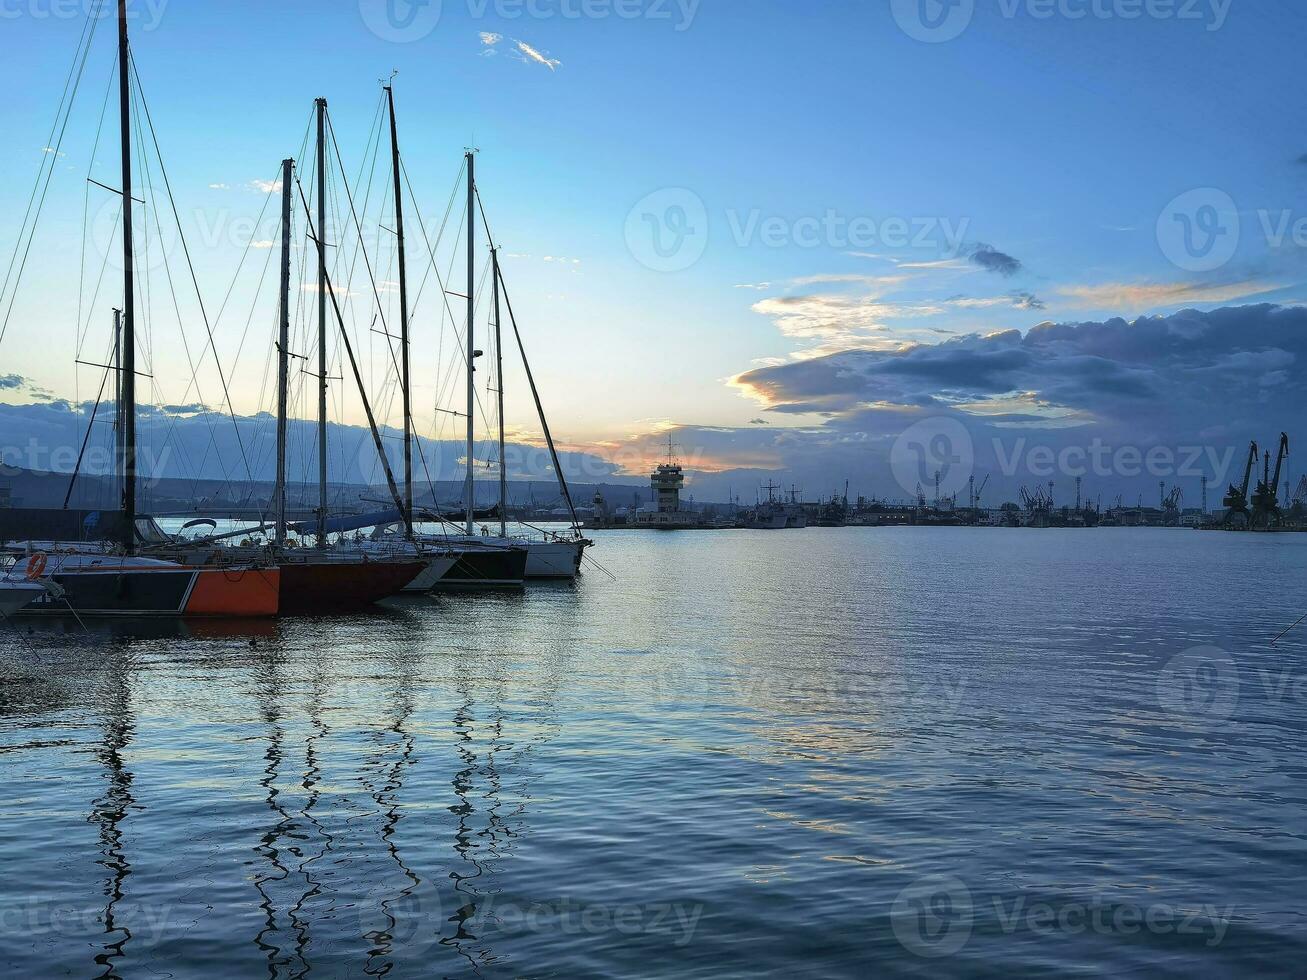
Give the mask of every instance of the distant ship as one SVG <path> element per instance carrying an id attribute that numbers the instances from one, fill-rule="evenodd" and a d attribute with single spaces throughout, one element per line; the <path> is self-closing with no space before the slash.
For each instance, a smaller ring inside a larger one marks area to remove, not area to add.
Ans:
<path id="1" fill-rule="evenodd" d="M 768 495 L 766 502 L 760 501 L 754 510 L 745 516 L 744 525 L 747 529 L 777 530 L 791 527 L 791 515 L 785 501 L 777 499 L 775 491 L 780 488 L 770 481 L 765 487 Z"/>

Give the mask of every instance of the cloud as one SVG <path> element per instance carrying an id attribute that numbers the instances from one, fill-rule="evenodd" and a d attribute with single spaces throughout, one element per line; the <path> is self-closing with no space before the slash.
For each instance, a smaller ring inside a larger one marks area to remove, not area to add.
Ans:
<path id="1" fill-rule="evenodd" d="M 1009 307 L 1021 310 L 1044 310 L 1047 305 L 1030 291 L 1016 290 L 1001 296 L 983 297 L 968 297 L 964 295 L 956 295 L 945 301 L 948 305 L 963 309 L 983 309 L 1003 307 Z"/>
<path id="2" fill-rule="evenodd" d="M 528 43 L 515 39 L 515 43 L 520 59 L 525 62 L 540 64 L 554 71 L 561 66 L 561 61 L 549 58 L 543 53 Z"/>
<path id="3" fill-rule="evenodd" d="M 257 191 L 266 194 L 280 193 L 282 190 L 282 181 L 279 179 L 274 181 L 262 180 L 254 180 L 249 182 L 248 186 Z"/>
<path id="4" fill-rule="evenodd" d="M 45 146 L 43 149 L 43 153 L 50 155 L 54 155 L 58 158 L 66 157 L 66 153 L 49 146 Z"/>
<path id="5" fill-rule="evenodd" d="M 908 262 L 895 262 L 899 268 L 914 270 L 961 269 L 967 268 L 966 260 L 959 258 L 950 258 L 937 260 Z"/>
<path id="6" fill-rule="evenodd" d="M 968 257 L 972 263 L 986 270 L 1005 277 L 1011 277 L 1023 269 L 1022 263 L 1017 259 L 986 244 L 977 243 L 969 250 Z"/>
<path id="7" fill-rule="evenodd" d="M 884 302 L 874 294 L 857 296 L 834 293 L 814 293 L 764 298 L 751 307 L 755 312 L 772 318 L 782 334 L 793 339 L 841 342 L 847 345 L 867 342 L 883 334 L 892 319 L 928 316 L 942 312 L 942 308 L 934 306 L 913 306 Z M 876 345 L 900 346 L 901 342 L 890 337 L 880 337 Z"/>
<path id="8" fill-rule="evenodd" d="M 750 420 L 750 425 L 755 425 L 764 426 L 772 424 L 768 420 L 761 418 L 755 418 Z"/>
<path id="9" fill-rule="evenodd" d="M 770 289 L 772 285 L 770 282 L 762 282 L 764 283 L 750 284 L 737 284 L 732 288 L 739 289 L 745 289 L 759 291 L 764 291 Z"/>
<path id="10" fill-rule="evenodd" d="M 480 32 L 479 36 L 483 45 L 491 47 L 495 46 L 503 41 L 503 35 L 491 32 Z"/>
<path id="11" fill-rule="evenodd" d="M 988 474 L 992 504 L 1018 499 L 1019 488 L 1056 480 L 1058 499 L 1068 503 L 1079 475 L 1087 498 L 1156 500 L 1158 480 L 1182 487 L 1196 505 L 1201 476 L 1208 476 L 1215 504 L 1225 483 L 1239 479 L 1250 439 L 1271 442 L 1277 433 L 1307 430 L 1307 335 L 1307 308 L 1260 304 L 1205 311 L 1186 309 L 1166 316 L 1041 324 L 1026 332 L 1004 330 L 912 345 L 899 350 L 852 348 L 818 357 L 755 368 L 731 380 L 731 385 L 785 419 L 821 418 L 817 424 L 677 432 L 677 444 L 703 446 L 713 462 L 712 473 L 691 474 L 691 486 L 702 499 L 721 499 L 728 484 L 737 490 L 765 477 L 750 469 L 767 451 L 776 456 L 768 474 L 813 490 L 851 479 L 855 490 L 903 500 L 911 492 L 896 481 L 888 457 L 897 437 L 917 421 L 948 419 L 963 425 L 974 441 L 976 482 Z M 1036 448 L 1047 455 L 1047 469 L 1026 453 Z"/>
<path id="12" fill-rule="evenodd" d="M 230 188 L 228 184 L 222 183 L 212 183 L 208 185 L 209 189 L 216 190 L 229 190 Z"/>
<path id="13" fill-rule="evenodd" d="M 968 263 L 965 258 L 953 257 L 931 260 L 906 260 L 885 254 L 860 251 L 850 251 L 843 253 L 851 257 L 887 262 L 892 264 L 901 269 L 926 271 L 933 270 L 955 270 L 968 268 Z"/>
<path id="14" fill-rule="evenodd" d="M 913 344 L 897 350 L 856 348 L 777 366 L 757 368 L 732 379 L 732 385 L 776 411 L 851 414 L 875 405 L 944 410 L 964 405 L 990 408 L 1019 392 L 1052 412 L 1142 429 L 1161 428 L 1179 432 L 1226 426 L 1242 416 L 1250 427 L 1276 416 L 1266 408 L 1266 388 L 1276 389 L 1275 398 L 1286 398 L 1280 414 L 1299 413 L 1288 394 L 1304 386 L 1289 369 L 1307 358 L 1307 308 L 1264 305 L 1205 311 L 1185 310 L 1170 316 L 1074 323 L 1042 323 L 1023 335 L 1015 329 L 968 335 L 931 344 Z"/>
<path id="15" fill-rule="evenodd" d="M 904 276 L 870 276 L 859 274 L 817 274 L 790 280 L 790 285 L 798 287 L 822 284 L 858 284 L 874 287 L 886 287 L 900 285 L 908 279 Z"/>
<path id="16" fill-rule="evenodd" d="M 21 376 L 14 374 L 0 376 L 0 390 L 12 390 L 24 387 L 26 383 L 26 379 Z"/>
<path id="17" fill-rule="evenodd" d="M 248 458 L 256 480 L 271 481 L 275 471 L 276 418 L 267 413 L 226 419 L 216 426 L 203 403 L 160 406 L 141 405 L 138 417 L 138 434 L 147 476 L 185 480 L 181 493 L 195 493 L 194 480 L 235 480 L 237 494 L 247 474 L 242 458 Z M 0 464 L 67 472 L 72 466 L 87 429 L 91 406 L 59 400 L 46 404 L 0 404 L 0 427 L 7 449 Z M 384 474 L 374 455 L 369 429 L 333 423 L 329 423 L 329 479 L 334 483 L 384 485 Z M 425 469 L 416 489 L 424 498 L 429 491 L 426 471 L 436 476 L 459 473 L 466 446 L 461 440 L 435 440 L 418 437 Z M 316 467 L 305 465 L 302 451 L 317 445 L 317 422 L 292 418 L 289 429 L 293 475 L 296 483 L 316 481 Z M 511 477 L 553 481 L 552 464 L 531 442 L 509 442 Z M 569 478 L 588 482 L 605 479 L 619 472 L 619 466 L 586 451 L 562 451 L 560 460 Z M 83 473 L 104 474 L 111 464 L 109 426 L 94 427 Z M 402 467 L 402 445 L 395 430 L 386 427 L 382 434 L 394 467 Z M 439 489 L 441 501 L 458 500 L 459 488 L 448 483 Z M 51 500 L 61 500 L 67 481 L 60 480 Z"/>
<path id="18" fill-rule="evenodd" d="M 1256 280 L 1246 280 L 1241 282 L 1218 283 L 1185 282 L 1173 283 L 1142 282 L 1134 283 L 1109 283 L 1060 287 L 1056 292 L 1070 299 L 1076 308 L 1094 310 L 1104 309 L 1121 310 L 1134 313 L 1194 303 L 1222 303 L 1283 289 L 1285 284 Z"/>

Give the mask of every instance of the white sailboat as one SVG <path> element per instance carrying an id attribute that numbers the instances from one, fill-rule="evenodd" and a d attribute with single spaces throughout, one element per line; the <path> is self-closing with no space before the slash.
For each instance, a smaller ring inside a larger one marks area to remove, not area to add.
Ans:
<path id="1" fill-rule="evenodd" d="M 494 323 L 497 364 L 496 385 L 498 408 L 499 475 L 499 534 L 476 534 L 475 523 L 474 455 L 475 361 L 476 353 L 473 337 L 474 307 L 469 298 L 467 376 L 468 407 L 467 418 L 466 535 L 449 539 L 466 545 L 479 544 L 484 546 L 527 549 L 526 579 L 573 579 L 579 574 L 586 549 L 594 543 L 581 534 L 568 487 L 502 276 L 497 247 L 491 242 L 492 311 Z M 533 535 L 509 533 L 507 518 L 508 508 L 501 303 L 501 297 L 507 309 L 562 495 L 572 519 L 572 529 L 569 535 L 540 531 Z M 468 153 L 468 243 L 469 255 L 468 296 L 473 296 L 473 261 L 471 247 L 475 232 L 475 214 L 480 201 L 473 174 L 474 156 Z"/>

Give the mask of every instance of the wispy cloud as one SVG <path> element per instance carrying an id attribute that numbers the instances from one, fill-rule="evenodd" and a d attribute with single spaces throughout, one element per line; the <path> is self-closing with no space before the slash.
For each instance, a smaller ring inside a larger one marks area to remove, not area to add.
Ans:
<path id="1" fill-rule="evenodd" d="M 869 276 L 861 274 L 817 274 L 789 280 L 791 285 L 800 287 L 817 284 L 837 284 L 841 283 L 858 284 L 874 287 L 884 287 L 901 285 L 907 278 L 903 276 Z"/>
<path id="2" fill-rule="evenodd" d="M 480 32 L 480 39 L 483 45 L 490 47 L 494 47 L 503 41 L 503 35 L 497 33 L 487 32 Z"/>
<path id="3" fill-rule="evenodd" d="M 1066 297 L 1079 309 L 1108 309 L 1128 313 L 1178 306 L 1190 303 L 1221 303 L 1283 289 L 1286 284 L 1260 280 L 1247 280 L 1238 282 L 1214 283 L 1187 282 L 1171 283 L 1144 282 L 1130 283 L 1106 283 L 1094 285 L 1073 285 L 1060 288 L 1057 292 Z"/>
<path id="4" fill-rule="evenodd" d="M 261 193 L 267 194 L 280 193 L 282 189 L 282 180 L 276 180 L 272 181 L 264 180 L 254 180 L 249 182 L 249 187 Z"/>
<path id="5" fill-rule="evenodd" d="M 552 72 L 561 66 L 561 61 L 547 57 L 547 55 L 526 42 L 515 39 L 515 43 L 521 59 L 526 62 L 539 64 L 548 67 Z"/>
<path id="6" fill-rule="evenodd" d="M 745 289 L 759 291 L 764 291 L 771 288 L 772 284 L 769 282 L 761 282 L 763 283 L 747 284 L 735 284 L 733 288 L 738 289 Z"/>
<path id="7" fill-rule="evenodd" d="M 212 183 L 208 185 L 209 189 L 216 190 L 229 190 L 230 188 L 228 184 L 224 183 Z"/>
<path id="8" fill-rule="evenodd" d="M 754 312 L 770 317 L 783 335 L 791 339 L 818 343 L 818 347 L 795 356 L 808 357 L 835 347 L 872 347 L 882 349 L 898 349 L 903 341 L 886 333 L 893 320 L 937 315 L 943 311 L 942 307 L 924 305 L 916 306 L 885 302 L 877 296 L 853 296 L 830 293 L 815 293 L 803 295 L 774 297 L 761 300 L 752 306 Z"/>
<path id="9" fill-rule="evenodd" d="M 955 295 L 944 301 L 949 305 L 961 309 L 984 309 L 1002 307 L 1010 307 L 1023 310 L 1044 310 L 1046 304 L 1032 293 L 1028 291 L 1014 291 L 1001 296 L 981 297 L 970 297 L 963 295 Z"/>

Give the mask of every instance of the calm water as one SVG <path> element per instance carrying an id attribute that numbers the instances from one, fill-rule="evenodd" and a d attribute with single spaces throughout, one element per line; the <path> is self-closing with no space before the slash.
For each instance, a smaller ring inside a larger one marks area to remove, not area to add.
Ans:
<path id="1" fill-rule="evenodd" d="M 1131 530 L 818 529 L 681 535 L 600 534 L 597 555 L 616 579 L 592 571 L 576 586 L 534 588 L 520 595 L 405 600 L 366 618 L 289 621 L 243 629 L 201 624 L 148 639 L 45 629 L 0 637 L 0 972 L 8 976 L 245 977 L 423 976 L 640 977 L 1112 974 L 1189 976 L 1298 973 L 1307 961 L 1307 625 L 1272 648 L 1268 640 L 1307 610 L 1307 536 L 1251 536 Z"/>

